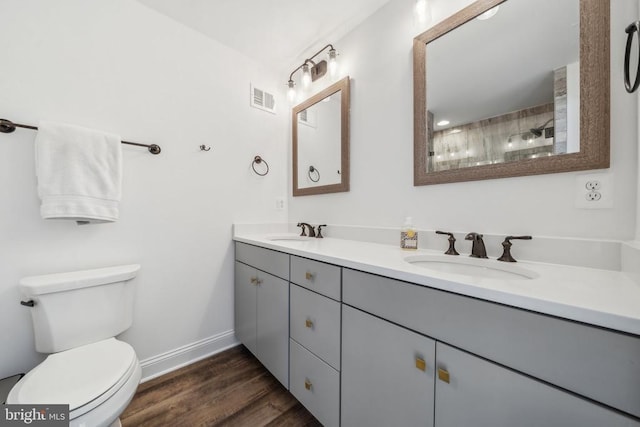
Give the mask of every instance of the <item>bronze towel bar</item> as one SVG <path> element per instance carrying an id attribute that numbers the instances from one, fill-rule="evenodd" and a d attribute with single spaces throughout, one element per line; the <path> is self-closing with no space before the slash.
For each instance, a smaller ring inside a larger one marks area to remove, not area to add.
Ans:
<path id="1" fill-rule="evenodd" d="M 14 132 L 17 127 L 22 128 L 34 130 L 38 130 L 38 127 L 23 124 L 15 123 L 5 119 L 0 119 L 0 132 L 5 133 L 10 133 Z M 147 147 L 150 153 L 155 155 L 160 154 L 161 150 L 160 146 L 153 144 L 145 144 L 133 142 L 125 141 L 121 141 L 122 144 L 134 145 L 135 146 Z"/>

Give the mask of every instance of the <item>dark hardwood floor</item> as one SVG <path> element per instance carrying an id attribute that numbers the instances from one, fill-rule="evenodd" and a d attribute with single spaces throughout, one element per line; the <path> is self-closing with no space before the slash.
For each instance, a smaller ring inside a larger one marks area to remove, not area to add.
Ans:
<path id="1" fill-rule="evenodd" d="M 121 416 L 123 427 L 144 426 L 311 426 L 321 425 L 260 363 L 244 346 L 238 346 L 140 385 L 131 403 Z"/>

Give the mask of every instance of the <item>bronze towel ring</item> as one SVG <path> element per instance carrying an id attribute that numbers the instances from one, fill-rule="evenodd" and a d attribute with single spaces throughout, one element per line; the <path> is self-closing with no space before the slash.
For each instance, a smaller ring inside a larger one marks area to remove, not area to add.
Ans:
<path id="1" fill-rule="evenodd" d="M 269 170 L 269 166 L 267 162 L 258 155 L 256 156 L 255 156 L 253 161 L 252 164 L 252 168 L 255 173 L 260 176 L 264 176 L 268 174 Z M 262 173 L 258 172 L 256 169 L 256 164 L 261 165 L 263 162 L 266 167 L 266 170 Z"/>

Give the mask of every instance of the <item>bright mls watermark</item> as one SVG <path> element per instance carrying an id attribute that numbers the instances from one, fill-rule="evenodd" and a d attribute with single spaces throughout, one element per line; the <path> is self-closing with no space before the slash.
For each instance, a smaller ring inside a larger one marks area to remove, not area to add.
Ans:
<path id="1" fill-rule="evenodd" d="M 18 405 L 8 404 L 6 405 L 1 405 L 0 420 L 0 427 L 28 426 L 41 427 L 69 427 L 69 405 Z"/>

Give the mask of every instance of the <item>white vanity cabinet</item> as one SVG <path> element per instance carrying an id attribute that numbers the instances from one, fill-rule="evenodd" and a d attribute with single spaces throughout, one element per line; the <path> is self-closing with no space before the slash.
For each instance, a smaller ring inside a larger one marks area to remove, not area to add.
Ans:
<path id="1" fill-rule="evenodd" d="M 340 358 L 341 306 L 341 268 L 336 266 L 291 255 L 290 314 L 290 392 L 326 427 L 340 425 L 340 373 L 341 365 Z"/>
<path id="2" fill-rule="evenodd" d="M 236 336 L 284 386 L 288 388 L 289 374 L 289 320 L 288 316 L 289 300 L 289 286 L 288 282 L 289 256 L 286 254 L 241 243 L 236 243 L 234 319 Z"/>
<path id="3" fill-rule="evenodd" d="M 583 427 L 640 426 L 637 420 L 605 407 L 601 403 L 636 416 L 640 411 L 640 338 L 458 295 L 345 268 L 343 272 L 343 386 L 342 417 L 345 425 L 380 425 L 385 413 L 403 405 L 429 405 L 428 399 L 416 398 L 415 386 L 402 374 L 388 375 L 376 371 L 384 369 L 394 372 L 399 361 L 386 358 L 405 336 L 411 336 L 417 342 L 435 340 L 435 380 L 423 386 L 435 390 L 433 416 L 426 415 L 421 422 L 438 427 L 483 426 L 578 426 Z M 388 404 L 378 409 L 375 417 L 370 417 L 361 407 L 381 405 L 384 399 Z M 357 363 L 367 364 L 370 358 L 377 361 L 368 369 L 358 368 Z M 379 331 L 388 331 L 379 335 L 369 329 L 369 322 Z M 356 390 L 360 393 L 355 404 L 351 401 Z M 406 425 L 413 425 L 420 420 L 407 419 Z M 358 341 L 367 335 L 372 343 Z M 389 395 L 380 397 L 381 389 Z"/>

